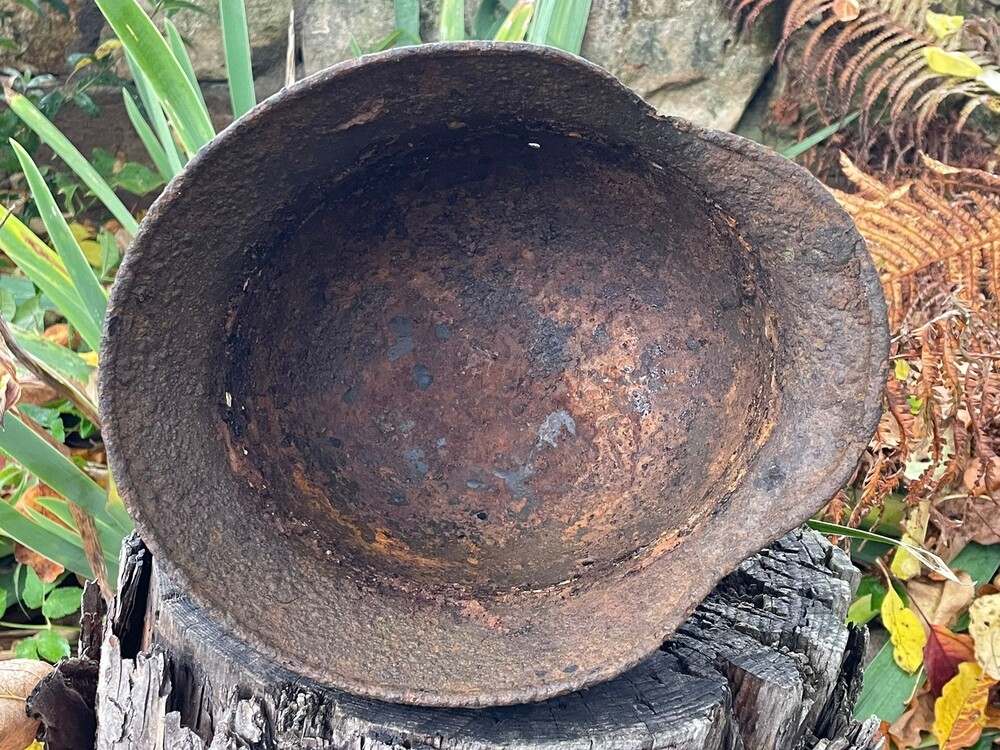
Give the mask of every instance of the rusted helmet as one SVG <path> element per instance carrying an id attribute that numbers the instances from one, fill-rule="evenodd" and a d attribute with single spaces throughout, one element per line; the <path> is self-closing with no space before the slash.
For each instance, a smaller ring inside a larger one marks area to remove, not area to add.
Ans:
<path id="1" fill-rule="evenodd" d="M 725 573 L 822 506 L 849 477 L 878 420 L 888 344 L 884 305 L 875 270 L 851 221 L 810 174 L 758 144 L 658 115 L 608 73 L 566 53 L 523 45 L 467 43 L 401 49 L 344 63 L 291 86 L 238 121 L 193 159 L 153 206 L 124 261 L 114 288 L 102 357 L 101 389 L 109 456 L 125 501 L 159 562 L 215 620 L 275 662 L 327 685 L 384 700 L 443 706 L 505 704 L 538 700 L 614 677 L 656 649 Z"/>

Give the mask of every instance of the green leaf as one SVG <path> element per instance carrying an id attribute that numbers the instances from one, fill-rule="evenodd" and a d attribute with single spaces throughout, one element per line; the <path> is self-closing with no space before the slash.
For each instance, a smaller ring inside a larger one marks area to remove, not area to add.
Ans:
<path id="1" fill-rule="evenodd" d="M 49 146 L 92 191 L 121 225 L 132 234 L 136 233 L 138 225 L 134 218 L 122 202 L 91 165 L 54 124 L 49 121 L 31 102 L 27 97 L 13 92 L 8 92 L 7 101 L 12 110 Z"/>
<path id="2" fill-rule="evenodd" d="M 220 21 L 222 29 L 223 43 L 227 74 L 234 118 L 239 118 L 256 105 L 246 13 L 243 0 L 219 0 Z"/>
<path id="3" fill-rule="evenodd" d="M 44 319 L 45 309 L 41 303 L 41 295 L 36 296 L 19 305 L 12 322 L 16 326 L 28 331 L 38 334 L 42 333 L 44 329 Z"/>
<path id="4" fill-rule="evenodd" d="M 394 0 L 394 16 L 396 28 L 402 31 L 406 39 L 407 44 L 422 44 L 420 34 L 420 0 Z"/>
<path id="5" fill-rule="evenodd" d="M 100 338 L 107 307 L 107 295 L 90 265 L 50 192 L 41 173 L 28 154 L 13 138 L 11 144 L 18 158 L 46 229 L 58 253 L 89 316 L 89 320 L 71 318 L 68 312 L 64 313 L 72 326 L 78 329 L 89 346 L 96 351 L 100 346 Z"/>
<path id="6" fill-rule="evenodd" d="M 18 344 L 43 365 L 45 369 L 63 378 L 83 385 L 87 384 L 94 370 L 79 354 L 40 335 L 14 330 L 14 337 Z"/>
<path id="7" fill-rule="evenodd" d="M 80 610 L 83 590 L 78 587 L 62 587 L 51 591 L 42 604 L 42 615 L 49 619 L 58 619 L 72 614 Z"/>
<path id="8" fill-rule="evenodd" d="M 183 164 L 182 156 L 171 129 L 167 121 L 163 108 L 157 99 L 149 80 L 131 57 L 126 53 L 125 57 L 127 65 L 133 77 L 137 93 L 149 117 L 154 131 L 164 151 L 173 174 L 179 172 Z"/>
<path id="9" fill-rule="evenodd" d="M 534 0 L 520 0 L 509 13 L 501 25 L 495 37 L 495 41 L 506 42 L 520 42 L 524 40 L 531 19 L 534 11 Z"/>
<path id="10" fill-rule="evenodd" d="M 0 531 L 29 549 L 57 563 L 75 574 L 88 578 L 93 578 L 93 571 L 84 551 L 80 538 L 64 527 L 57 525 L 49 519 L 44 519 L 47 523 L 39 523 L 34 519 L 25 516 L 5 502 L 0 501 Z M 64 533 L 54 530 L 56 526 Z M 40 602 L 33 609 L 42 606 Z"/>
<path id="11" fill-rule="evenodd" d="M 121 254 L 116 240 L 113 234 L 102 227 L 98 234 L 98 239 L 101 249 L 101 278 L 106 277 L 112 270 L 118 266 L 121 260 Z"/>
<path id="12" fill-rule="evenodd" d="M 17 304 L 13 296 L 9 290 L 0 287 L 0 315 L 6 320 L 12 320 L 16 312 Z"/>
<path id="13" fill-rule="evenodd" d="M 66 439 L 66 434 L 60 411 L 56 409 L 29 404 L 21 404 L 18 409 L 23 415 L 45 429 L 57 443 L 64 443 Z"/>
<path id="14" fill-rule="evenodd" d="M 528 32 L 527 41 L 533 44 L 542 45 L 546 45 L 549 31 L 556 6 L 561 0 L 537 0 L 534 16 Z"/>
<path id="15" fill-rule="evenodd" d="M 44 292 L 66 317 L 75 325 L 86 342 L 96 350 L 100 346 L 101 326 L 96 323 L 90 310 L 85 307 L 60 258 L 22 223 L 15 216 L 9 216 L 0 229 L 0 247 L 17 266 Z"/>
<path id="16" fill-rule="evenodd" d="M 493 39 L 498 31 L 504 17 L 499 15 L 500 5 L 499 0 L 481 0 L 476 12 L 473 17 L 473 37 L 477 39 Z"/>
<path id="17" fill-rule="evenodd" d="M 782 156 L 789 159 L 793 159 L 817 145 L 841 130 L 856 120 L 861 113 L 855 112 L 828 126 L 823 128 L 807 137 L 798 143 L 782 151 Z"/>
<path id="18" fill-rule="evenodd" d="M 130 519 L 126 528 L 121 528 L 112 522 L 109 515 L 109 519 L 94 519 L 104 560 L 110 579 L 116 581 L 118 569 L 118 554 L 124 537 L 129 534 L 132 528 Z M 66 501 L 60 498 L 46 497 L 39 497 L 34 500 L 40 506 L 52 514 L 61 522 L 73 530 L 71 534 L 78 534 L 78 528 Z M 41 514 L 37 514 L 40 519 L 52 523 L 52 521 Z M 58 524 L 53 525 L 58 528 Z"/>
<path id="19" fill-rule="evenodd" d="M 170 19 L 166 19 L 163 24 L 166 30 L 168 43 L 171 49 L 191 83 L 207 112 L 204 95 L 190 59 L 185 42 L 174 24 Z M 198 6 L 194 6 L 202 13 L 207 12 Z M 191 2 L 186 5 L 193 5 Z"/>
<path id="20" fill-rule="evenodd" d="M 545 43 L 551 46 L 579 55 L 581 50 L 591 9 L 592 0 L 545 0 L 555 3 L 550 20 Z"/>
<path id="21" fill-rule="evenodd" d="M 19 659 L 39 660 L 37 645 L 37 639 L 33 636 L 28 638 L 23 639 L 17 643 L 14 649 L 14 658 Z"/>
<path id="22" fill-rule="evenodd" d="M 174 127 L 186 151 L 192 156 L 215 135 L 211 121 L 197 93 L 175 57 L 147 14 L 135 0 L 96 0 L 98 6 L 111 27 L 136 65 L 148 79 L 153 91 Z"/>
<path id="23" fill-rule="evenodd" d="M 103 517 L 107 500 L 104 490 L 58 450 L 27 426 L 14 414 L 8 413 L 0 430 L 0 447 L 39 479 L 61 495 L 95 517 Z"/>
<path id="24" fill-rule="evenodd" d="M 464 0 L 442 0 L 440 11 L 439 28 L 440 41 L 461 41 L 466 38 L 464 22 Z"/>
<path id="25" fill-rule="evenodd" d="M 137 196 L 145 196 L 165 183 L 162 177 L 143 164 L 136 162 L 126 162 L 114 175 L 113 180 L 116 185 Z"/>
<path id="26" fill-rule="evenodd" d="M 21 592 L 21 599 L 25 606 L 31 609 L 40 609 L 44 601 L 45 595 L 55 587 L 55 583 L 43 583 L 32 568 L 25 566 L 26 574 L 23 588 Z"/>
<path id="27" fill-rule="evenodd" d="M 352 55 L 357 58 L 362 56 L 364 53 L 353 33 L 349 33 L 349 47 Z"/>
<path id="28" fill-rule="evenodd" d="M 37 640 L 37 652 L 43 660 L 56 664 L 60 659 L 71 657 L 71 648 L 67 639 L 59 633 L 53 630 L 43 630 L 33 637 Z"/>
<path id="29" fill-rule="evenodd" d="M 122 89 L 126 111 L 135 131 L 139 136 L 147 152 L 163 179 L 169 181 L 174 175 L 173 167 L 168 160 L 166 153 L 147 122 L 140 112 L 131 94 L 124 88 Z"/>
<path id="30" fill-rule="evenodd" d="M 373 52 L 380 52 L 394 47 L 399 40 L 404 36 L 404 32 L 400 29 L 396 29 L 374 45 Z"/>

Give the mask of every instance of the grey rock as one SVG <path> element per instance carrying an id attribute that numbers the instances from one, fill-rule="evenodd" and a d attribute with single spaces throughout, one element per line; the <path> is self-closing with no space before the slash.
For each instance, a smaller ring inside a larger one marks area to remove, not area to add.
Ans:
<path id="1" fill-rule="evenodd" d="M 270 70 L 283 63 L 287 44 L 289 17 L 293 5 L 292 0 L 245 0 L 252 59 L 255 73 L 259 74 Z M 204 81 L 225 80 L 226 76 L 221 30 L 219 24 L 218 3 L 211 0 L 204 0 L 199 3 L 207 13 L 186 11 L 178 13 L 172 19 L 183 37 L 189 42 L 188 51 L 198 78 Z"/>
<path id="2" fill-rule="evenodd" d="M 767 17 L 761 18 L 750 37 L 742 40 L 725 13 L 724 0 L 594 0 L 582 52 L 583 56 L 611 71 L 655 106 L 660 113 L 681 116 L 703 126 L 729 130 L 734 127 L 770 67 L 777 36 L 777 22 Z M 395 28 L 391 0 L 299 0 L 303 3 L 300 35 L 305 73 L 309 74 L 351 57 L 349 38 L 352 33 L 363 50 L 369 50 Z M 424 41 L 435 41 L 439 0 L 426 0 L 422 4 L 421 31 Z M 470 0 L 466 5 L 469 20 L 478 0 Z"/>

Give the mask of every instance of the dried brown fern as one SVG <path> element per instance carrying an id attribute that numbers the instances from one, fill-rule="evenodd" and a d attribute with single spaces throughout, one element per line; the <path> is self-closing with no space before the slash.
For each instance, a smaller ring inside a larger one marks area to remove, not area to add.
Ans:
<path id="1" fill-rule="evenodd" d="M 856 107 L 862 112 L 861 132 L 874 133 L 876 124 L 886 120 L 888 129 L 900 138 L 909 134 L 902 124 L 914 124 L 912 135 L 920 143 L 929 122 L 945 101 L 956 96 L 962 103 L 955 125 L 959 130 L 977 107 L 985 105 L 994 110 L 1000 109 L 997 86 L 1000 81 L 1000 27 L 994 19 L 966 18 L 958 31 L 941 40 L 927 28 L 926 15 L 937 4 L 927 0 L 863 0 L 854 12 L 845 12 L 845 4 L 831 0 L 791 0 L 784 20 L 782 35 L 776 56 L 783 57 L 793 39 L 802 37 L 801 55 L 797 61 L 797 87 L 807 89 L 829 121 L 843 116 Z M 726 0 L 731 13 L 748 29 L 775 0 Z M 940 60 L 950 63 L 947 54 L 961 51 L 984 72 L 976 75 L 946 73 Z M 935 48 L 945 54 L 930 64 L 927 53 Z"/>
<path id="2" fill-rule="evenodd" d="M 842 157 L 842 167 L 855 192 L 831 191 L 852 217 L 866 240 L 881 275 L 889 305 L 891 325 L 897 329 L 903 326 L 908 313 L 919 300 L 921 286 L 930 284 L 939 289 L 944 287 L 974 311 L 993 309 L 1000 294 L 1000 178 L 979 170 L 954 168 L 925 157 L 923 177 L 889 185 L 865 174 L 846 157 Z"/>

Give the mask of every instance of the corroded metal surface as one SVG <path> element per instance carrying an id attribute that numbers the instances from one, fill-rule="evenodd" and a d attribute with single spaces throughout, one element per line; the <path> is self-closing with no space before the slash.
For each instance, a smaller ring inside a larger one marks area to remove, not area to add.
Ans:
<path id="1" fill-rule="evenodd" d="M 154 206 L 125 262 L 114 290 L 103 358 L 102 399 L 112 462 L 124 497 L 159 559 L 222 624 L 286 667 L 365 696 L 432 705 L 488 705 L 540 699 L 610 678 L 654 650 L 725 572 L 821 506 L 845 479 L 877 420 L 886 344 L 884 309 L 874 270 L 851 222 L 812 178 L 786 160 L 738 138 L 658 117 L 607 74 L 559 52 L 471 43 L 401 50 L 349 63 L 306 80 L 255 110 L 200 154 Z"/>

